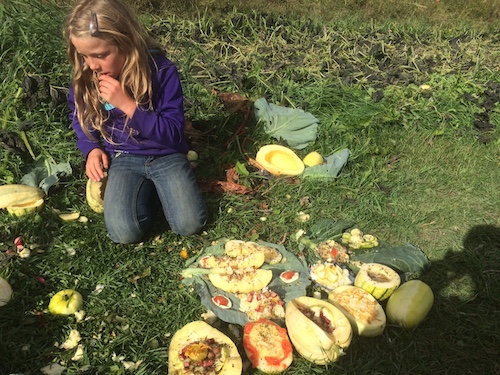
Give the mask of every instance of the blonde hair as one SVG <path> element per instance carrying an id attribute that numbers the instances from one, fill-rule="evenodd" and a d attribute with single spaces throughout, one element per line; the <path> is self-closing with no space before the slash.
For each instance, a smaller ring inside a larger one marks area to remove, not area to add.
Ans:
<path id="1" fill-rule="evenodd" d="M 78 38 L 91 36 L 90 24 L 93 12 L 97 18 L 98 32 L 94 35 L 117 47 L 126 57 L 124 65 L 120 75 L 120 81 L 123 89 L 130 94 L 139 105 L 152 108 L 151 100 L 152 96 L 151 70 L 149 64 L 152 49 L 163 53 L 162 47 L 148 36 L 129 7 L 119 0 L 79 0 L 73 7 L 66 20 L 65 31 L 68 57 L 73 68 L 73 84 L 76 115 L 85 133 L 89 136 L 92 130 L 98 130 L 106 140 L 111 141 L 111 134 L 105 130 L 104 124 L 110 115 L 104 108 L 98 93 L 98 82 L 96 74 L 86 65 L 71 41 L 73 37 Z"/>

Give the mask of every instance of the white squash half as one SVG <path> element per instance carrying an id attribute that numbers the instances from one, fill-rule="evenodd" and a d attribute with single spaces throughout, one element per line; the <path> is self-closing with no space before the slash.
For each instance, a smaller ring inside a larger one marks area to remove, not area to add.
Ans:
<path id="1" fill-rule="evenodd" d="M 337 308 L 329 302 L 311 297 L 303 296 L 289 302 L 286 307 L 285 319 L 289 337 L 293 345 L 299 354 L 306 359 L 312 362 L 320 365 L 324 365 L 330 362 L 335 362 L 343 354 L 345 349 L 349 346 L 352 338 L 352 329 L 350 323 L 344 314 Z"/>
<path id="2" fill-rule="evenodd" d="M 328 294 L 328 300 L 343 312 L 350 322 L 354 332 L 360 336 L 374 337 L 380 335 L 384 331 L 386 324 L 386 315 L 383 308 L 373 296 L 365 290 L 359 287 L 346 285 L 338 287 Z"/>

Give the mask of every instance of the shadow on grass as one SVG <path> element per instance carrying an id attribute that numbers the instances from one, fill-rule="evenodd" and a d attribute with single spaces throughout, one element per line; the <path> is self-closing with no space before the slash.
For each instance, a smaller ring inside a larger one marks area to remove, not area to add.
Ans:
<path id="1" fill-rule="evenodd" d="M 477 372 L 487 374 L 500 374 L 500 363 L 498 359 L 500 344 L 500 323 L 497 318 L 500 313 L 500 227 L 491 225 L 480 225 L 470 228 L 463 241 L 463 249 L 460 253 L 448 251 L 443 260 L 434 263 L 426 279 L 436 294 L 436 303 L 428 324 L 434 326 L 434 334 L 428 338 L 432 345 L 436 359 L 442 361 L 440 368 L 443 373 L 463 374 Z"/>
<path id="2" fill-rule="evenodd" d="M 383 335 L 373 338 L 355 338 L 348 351 L 347 355 L 333 366 L 339 367 L 347 374 L 470 374 L 474 373 L 491 374 L 500 374 L 500 363 L 498 359 L 500 344 L 500 325 L 498 318 L 500 311 L 500 227 L 489 225 L 482 225 L 471 228 L 463 240 L 463 249 L 458 252 L 449 250 L 442 260 L 435 261 L 421 279 L 432 287 L 435 297 L 434 305 L 428 317 L 416 328 L 410 331 L 388 324 Z"/>

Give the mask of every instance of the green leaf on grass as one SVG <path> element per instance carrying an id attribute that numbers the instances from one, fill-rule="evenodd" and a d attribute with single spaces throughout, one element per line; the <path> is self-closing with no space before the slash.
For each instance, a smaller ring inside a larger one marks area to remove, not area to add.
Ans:
<path id="1" fill-rule="evenodd" d="M 346 148 L 325 158 L 325 163 L 323 164 L 311 167 L 306 167 L 300 178 L 313 178 L 331 180 L 335 179 L 338 175 L 343 166 L 345 165 L 350 155 L 350 151 Z"/>
<path id="2" fill-rule="evenodd" d="M 276 139 L 281 139 L 287 142 L 290 147 L 296 149 L 304 149 L 308 144 L 316 139 L 319 120 L 311 114 L 300 109 L 284 107 L 269 103 L 262 97 L 254 102 L 254 108 L 256 119 L 263 122 L 266 134 Z"/>
<path id="3" fill-rule="evenodd" d="M 242 162 L 237 161 L 235 165 L 235 168 L 238 173 L 238 175 L 249 176 L 249 174 L 250 174 L 245 165 L 246 164 L 240 163 Z"/>
<path id="4" fill-rule="evenodd" d="M 394 269 L 403 275 L 407 279 L 417 278 L 424 271 L 430 266 L 430 261 L 421 249 L 409 243 L 392 247 L 382 242 L 379 247 L 362 251 L 356 251 L 351 257 L 351 261 L 366 263 L 378 263 L 386 265 Z"/>
<path id="5" fill-rule="evenodd" d="M 47 195 L 50 188 L 58 183 L 61 177 L 71 175 L 72 171 L 71 165 L 68 163 L 55 163 L 52 161 L 39 156 L 36 160 L 34 166 L 29 173 L 28 173 L 21 178 L 21 183 L 26 185 L 38 187 L 42 189 Z"/>
<path id="6" fill-rule="evenodd" d="M 345 219 L 334 221 L 333 219 L 325 218 L 319 221 L 315 224 L 311 226 L 311 236 L 316 242 L 320 242 L 329 240 L 333 239 L 333 240 L 337 239 L 341 237 L 343 232 L 349 228 L 353 227 L 355 224 L 354 220 Z"/>

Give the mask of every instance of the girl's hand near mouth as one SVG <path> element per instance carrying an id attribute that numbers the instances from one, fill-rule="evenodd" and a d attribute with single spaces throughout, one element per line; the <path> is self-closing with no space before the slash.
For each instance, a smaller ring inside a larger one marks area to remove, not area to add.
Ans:
<path id="1" fill-rule="evenodd" d="M 134 113 L 137 106 L 136 102 L 124 91 L 122 87 L 120 82 L 111 76 L 106 74 L 100 74 L 98 78 L 99 78 L 99 88 L 101 97 L 106 101 L 111 104 L 115 107 L 123 111 L 128 117 L 132 117 Z"/>

